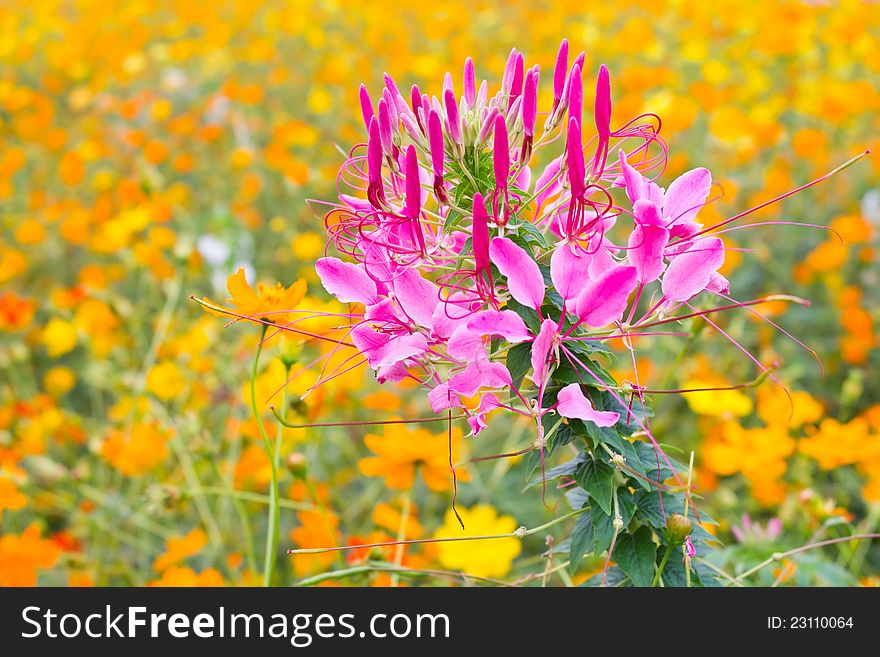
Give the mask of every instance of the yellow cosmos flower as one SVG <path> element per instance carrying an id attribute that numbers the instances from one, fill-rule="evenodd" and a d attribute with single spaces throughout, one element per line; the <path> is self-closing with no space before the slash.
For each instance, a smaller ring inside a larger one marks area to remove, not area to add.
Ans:
<path id="1" fill-rule="evenodd" d="M 160 573 L 179 563 L 183 560 L 200 552 L 207 543 L 207 538 L 205 532 L 199 528 L 195 528 L 183 537 L 172 537 L 167 540 L 166 545 L 166 551 L 154 560 L 153 567 L 155 571 Z"/>
<path id="2" fill-rule="evenodd" d="M 453 486 L 452 472 L 449 466 L 449 438 L 447 433 L 431 434 L 427 429 L 411 429 L 402 424 L 387 425 L 383 436 L 368 434 L 365 438 L 366 445 L 376 456 L 360 459 L 358 467 L 365 476 L 382 476 L 388 487 L 405 490 L 411 488 L 418 468 L 427 487 L 438 492 L 450 490 Z M 452 434 L 452 463 L 457 462 L 463 434 L 460 429 L 454 428 Z M 456 468 L 456 476 L 459 481 L 468 481 L 469 477 L 463 468 Z"/>
<path id="3" fill-rule="evenodd" d="M 158 364 L 151 368 L 147 376 L 146 384 L 147 390 L 163 401 L 168 401 L 177 398 L 184 390 L 186 383 L 178 367 L 172 362 L 167 361 Z"/>
<path id="4" fill-rule="evenodd" d="M 749 415 L 753 409 L 752 399 L 739 390 L 709 390 L 711 391 L 686 393 L 684 397 L 693 412 L 701 415 L 724 418 L 741 417 Z M 690 389 L 718 388 L 731 385 L 721 377 L 701 376 L 692 378 L 684 382 L 683 388 Z"/>
<path id="5" fill-rule="evenodd" d="M 55 358 L 59 357 L 71 351 L 76 347 L 77 341 L 77 330 L 75 325 L 68 321 L 57 318 L 51 318 L 43 330 L 42 337 L 42 341 L 45 346 L 50 357 Z"/>
<path id="6" fill-rule="evenodd" d="M 167 442 L 168 434 L 152 423 L 137 423 L 132 426 L 130 431 L 118 430 L 112 431 L 102 444 L 100 451 L 101 455 L 122 473 L 131 476 L 140 476 L 156 468 L 165 458 L 168 452 Z"/>
<path id="7" fill-rule="evenodd" d="M 232 305 L 235 314 L 247 316 L 256 319 L 263 319 L 277 323 L 282 324 L 289 320 L 289 311 L 295 309 L 305 295 L 307 286 L 306 281 L 302 279 L 297 280 L 290 286 L 286 288 L 279 282 L 273 286 L 258 282 L 256 290 L 248 283 L 243 268 L 239 268 L 236 272 L 229 276 L 227 280 L 227 288 L 230 295 L 229 301 Z M 222 314 L 208 308 L 209 313 Z M 206 298 L 207 303 L 215 304 Z"/>
<path id="8" fill-rule="evenodd" d="M 488 540 L 437 542 L 438 558 L 443 566 L 478 576 L 498 578 L 509 574 L 513 560 L 521 553 L 521 541 L 514 537 Z M 512 516 L 499 514 L 491 505 L 479 504 L 470 508 L 458 509 L 465 527 L 463 531 L 452 509 L 446 512 L 443 525 L 436 531 L 434 538 L 453 538 L 513 533 L 517 527 L 516 521 Z"/>

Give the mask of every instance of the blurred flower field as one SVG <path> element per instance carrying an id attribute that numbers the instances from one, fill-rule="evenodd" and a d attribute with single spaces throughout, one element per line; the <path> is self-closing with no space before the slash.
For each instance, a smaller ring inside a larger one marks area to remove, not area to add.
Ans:
<path id="1" fill-rule="evenodd" d="M 291 375 L 323 355 L 344 306 L 324 291 L 314 269 L 327 241 L 319 200 L 336 197 L 337 173 L 352 145 L 365 142 L 357 85 L 380 90 L 385 70 L 401 85 L 439 95 L 448 70 L 458 85 L 464 60 L 472 56 L 479 79 L 499 80 L 512 46 L 542 68 L 539 107 L 553 105 L 551 73 L 561 37 L 586 54 L 585 79 L 592 81 L 603 62 L 612 73 L 615 117 L 657 113 L 670 148 L 665 183 L 696 166 L 711 168 L 720 198 L 700 211 L 707 226 L 816 179 L 868 148 L 872 154 L 829 180 L 747 217 L 751 228 L 724 232 L 725 274 L 739 299 L 774 298 L 755 307 L 815 351 L 818 357 L 746 311 L 714 319 L 788 387 L 758 376 L 753 363 L 700 318 L 685 325 L 689 339 L 641 338 L 637 375 L 623 339 L 616 342 L 613 375 L 654 389 L 713 390 L 655 397 L 652 428 L 670 454 L 688 464 L 695 496 L 718 523 L 702 527 L 718 540 L 697 556 L 726 585 L 880 585 L 880 545 L 864 540 L 799 551 L 805 544 L 880 531 L 880 182 L 880 4 L 872 2 L 533 2 L 512 7 L 490 2 L 362 3 L 41 0 L 4 7 L 0 23 L 0 586 L 476 585 L 573 585 L 592 582 L 606 563 L 601 555 L 568 569 L 563 544 L 576 521 L 552 523 L 569 508 L 555 485 L 526 487 L 534 469 L 528 458 L 480 459 L 521 450 L 531 440 L 529 421 L 490 414 L 487 430 L 470 437 L 466 423 L 367 424 L 432 416 L 426 398 L 405 382 L 378 384 L 368 367 L 345 368 L 347 349 L 328 355 L 342 373 L 308 393 L 319 372 Z M 301 334 L 269 335 L 253 373 L 261 330 L 205 311 L 194 299 L 211 299 L 244 315 L 301 309 L 323 312 L 300 325 Z M 262 434 L 279 444 L 277 526 L 272 526 L 273 467 Z M 510 534 L 487 541 L 399 541 Z M 287 555 L 285 549 L 353 548 Z M 274 529 L 281 548 L 263 554 Z M 281 426 L 272 411 L 281 408 L 292 427 Z"/>

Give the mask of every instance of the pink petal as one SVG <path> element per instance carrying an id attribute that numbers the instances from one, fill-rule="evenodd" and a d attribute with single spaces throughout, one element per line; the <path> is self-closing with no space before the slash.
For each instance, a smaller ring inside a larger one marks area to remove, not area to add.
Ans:
<path id="1" fill-rule="evenodd" d="M 432 319 L 433 333 L 435 336 L 444 340 L 450 337 L 455 330 L 460 326 L 466 325 L 467 319 L 471 316 L 472 312 L 461 299 L 461 293 L 455 293 L 443 302 L 438 303 L 433 313 Z"/>
<path id="2" fill-rule="evenodd" d="M 607 247 L 607 242 L 601 247 L 591 254 L 591 258 L 588 272 L 590 281 L 598 280 L 617 264 Z"/>
<path id="3" fill-rule="evenodd" d="M 662 282 L 662 290 L 666 299 L 677 302 L 686 301 L 703 290 L 709 283 L 711 275 L 724 263 L 724 246 L 722 240 L 716 237 L 708 237 L 697 240 L 684 252 L 674 257 L 671 261 Z"/>
<path id="4" fill-rule="evenodd" d="M 554 251 L 551 257 L 551 278 L 554 286 L 566 301 L 576 298 L 583 288 L 584 283 L 588 276 L 588 270 L 591 260 L 591 256 L 577 246 L 561 242 Z"/>
<path id="5" fill-rule="evenodd" d="M 429 329 L 433 327 L 433 313 L 439 303 L 439 291 L 436 285 L 426 280 L 414 269 L 406 269 L 393 280 L 394 295 L 407 315 L 420 326 Z"/>
<path id="6" fill-rule="evenodd" d="M 362 268 L 354 264 L 344 262 L 336 258 L 326 257 L 317 260 L 315 266 L 317 274 L 326 290 L 340 301 L 346 303 L 361 303 L 369 305 L 377 301 L 377 288 L 375 283 Z"/>
<path id="7" fill-rule="evenodd" d="M 647 200 L 641 199 L 633 202 L 633 210 L 637 223 L 641 225 L 664 226 L 664 223 L 659 206 Z"/>
<path id="8" fill-rule="evenodd" d="M 447 342 L 447 354 L 453 358 L 465 361 L 469 361 L 481 355 L 485 355 L 485 350 L 482 336 L 478 333 L 469 329 L 466 325 L 460 325 L 452 334 Z"/>
<path id="9" fill-rule="evenodd" d="M 657 280 L 663 272 L 665 267 L 663 260 L 664 250 L 669 240 L 669 230 L 653 225 L 637 225 L 629 237 L 627 257 L 630 263 L 635 266 L 638 273 L 638 280 L 644 284 Z"/>
<path id="10" fill-rule="evenodd" d="M 365 324 L 360 324 L 351 331 L 350 336 L 352 341 L 355 345 L 367 359 L 369 366 L 374 369 L 388 367 L 401 362 L 408 358 L 424 353 L 427 348 L 427 342 L 425 336 L 419 333 L 403 335 L 399 337 L 392 337 L 388 334 L 375 331 Z"/>
<path id="11" fill-rule="evenodd" d="M 645 179 L 635 168 L 628 164 L 625 152 L 621 149 L 619 152 L 619 160 L 623 175 L 623 179 L 626 192 L 631 204 L 634 204 L 644 196 L 644 187 Z"/>
<path id="12" fill-rule="evenodd" d="M 710 276 L 706 289 L 710 291 L 722 294 L 728 294 L 730 291 L 730 283 L 728 279 L 722 275 L 714 271 Z"/>
<path id="13" fill-rule="evenodd" d="M 489 253 L 492 261 L 503 275 L 507 277 L 510 294 L 517 301 L 532 308 L 539 310 L 544 297 L 545 287 L 543 278 L 537 264 L 526 251 L 507 238 L 496 237 L 489 245 Z"/>
<path id="14" fill-rule="evenodd" d="M 533 371 L 532 379 L 537 386 L 542 386 L 546 380 L 547 374 L 547 369 L 546 365 L 548 356 L 554 344 L 554 339 L 558 328 L 557 323 L 550 319 L 544 319 L 539 333 L 532 344 L 531 357 L 531 363 Z"/>
<path id="15" fill-rule="evenodd" d="M 558 176 L 562 162 L 562 155 L 549 163 L 537 179 L 535 185 L 535 205 L 540 208 L 547 199 L 559 193 L 562 187 L 562 183 Z"/>
<path id="16" fill-rule="evenodd" d="M 476 359 L 461 372 L 453 376 L 449 381 L 450 390 L 466 397 L 474 396 L 480 388 L 501 388 L 511 385 L 510 373 L 502 363 L 489 361 L 486 357 Z"/>
<path id="17" fill-rule="evenodd" d="M 581 391 L 579 384 L 573 383 L 562 388 L 557 395 L 558 404 L 557 411 L 561 416 L 571 419 L 579 419 L 592 422 L 600 427 L 612 427 L 618 422 L 620 416 L 617 412 L 595 410 L 590 402 Z"/>
<path id="18" fill-rule="evenodd" d="M 449 389 L 449 383 L 441 383 L 428 393 L 428 399 L 433 411 L 437 413 L 453 408 L 461 408 L 462 405 L 458 396 Z"/>
<path id="19" fill-rule="evenodd" d="M 692 220 L 703 206 L 711 188 L 712 180 L 711 174 L 706 168 L 697 168 L 685 173 L 671 183 L 665 194 L 663 206 L 663 213 L 668 222 L 687 222 Z"/>
<path id="20" fill-rule="evenodd" d="M 599 328 L 620 320 L 628 304 L 628 299 L 638 280 L 638 274 L 636 268 L 631 266 L 618 265 L 608 270 L 598 279 L 587 286 L 577 300 L 576 305 L 576 311 L 580 319 L 589 326 Z"/>
<path id="21" fill-rule="evenodd" d="M 511 310 L 487 310 L 472 315 L 467 323 L 467 328 L 482 336 L 489 335 L 499 335 L 509 342 L 514 343 L 523 342 L 531 337 L 521 317 Z"/>

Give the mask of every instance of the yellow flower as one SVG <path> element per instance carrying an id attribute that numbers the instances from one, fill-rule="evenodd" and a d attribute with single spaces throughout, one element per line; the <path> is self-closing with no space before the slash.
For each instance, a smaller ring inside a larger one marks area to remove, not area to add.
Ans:
<path id="1" fill-rule="evenodd" d="M 769 424 L 780 423 L 792 427 L 799 427 L 805 424 L 817 422 L 822 416 L 823 412 L 822 404 L 808 393 L 803 391 L 791 391 L 790 398 L 780 386 L 767 384 L 761 387 L 758 392 L 757 408 L 758 414 L 765 423 Z"/>
<path id="2" fill-rule="evenodd" d="M 53 367 L 46 371 L 43 378 L 44 389 L 54 397 L 60 397 L 64 395 L 72 389 L 76 382 L 76 377 L 74 373 L 70 368 L 60 366 Z"/>
<path id="3" fill-rule="evenodd" d="M 3 511 L 7 509 L 10 510 L 15 510 L 23 508 L 27 502 L 27 497 L 18 490 L 14 482 L 8 478 L 0 475 L 0 519 L 2 519 Z"/>
<path id="4" fill-rule="evenodd" d="M 387 486 L 396 489 L 409 489 L 413 486 L 417 466 L 420 470 L 425 484 L 432 490 L 439 492 L 450 490 L 453 486 L 452 473 L 449 464 L 449 438 L 447 433 L 433 434 L 424 429 L 411 429 L 403 424 L 392 424 L 386 426 L 383 436 L 368 434 L 365 438 L 366 445 L 377 456 L 360 459 L 358 466 L 363 475 L 383 477 Z M 463 435 L 457 426 L 452 432 L 452 462 L 456 464 Z M 458 481 L 469 480 L 467 472 L 461 467 L 455 469 Z"/>
<path id="5" fill-rule="evenodd" d="M 156 468 L 165 458 L 168 452 L 167 443 L 168 435 L 153 423 L 135 423 L 129 431 L 119 430 L 113 430 L 101 445 L 100 452 L 103 457 L 124 474 L 131 476 L 140 476 Z"/>
<path id="6" fill-rule="evenodd" d="M 324 239 L 317 233 L 309 231 L 297 235 L 292 242 L 292 247 L 294 255 L 301 261 L 312 261 L 322 255 L 324 247 Z"/>
<path id="7" fill-rule="evenodd" d="M 413 504 L 411 506 L 405 524 L 403 521 L 403 515 L 400 510 L 386 503 L 382 502 L 377 504 L 373 510 L 372 519 L 377 526 L 382 528 L 394 535 L 397 535 L 403 524 L 403 534 L 405 539 L 417 539 L 422 536 L 423 530 L 417 518 L 416 511 Z"/>
<path id="8" fill-rule="evenodd" d="M 147 390 L 163 401 L 169 401 L 179 396 L 184 390 L 186 383 L 179 369 L 173 362 L 166 361 L 157 364 L 151 368 L 146 381 Z"/>
<path id="9" fill-rule="evenodd" d="M 219 571 L 213 568 L 207 568 L 199 573 L 196 572 L 190 568 L 182 567 L 171 567 L 166 570 L 160 579 L 151 581 L 147 586 L 156 587 L 222 587 L 224 583 L 222 576 Z"/>
<path id="10" fill-rule="evenodd" d="M 177 564 L 183 560 L 198 553 L 207 544 L 207 538 L 205 532 L 199 528 L 195 528 L 183 537 L 171 537 L 166 542 L 166 551 L 154 560 L 153 569 L 160 573 Z"/>
<path id="11" fill-rule="evenodd" d="M 248 284 L 243 267 L 234 272 L 227 280 L 227 288 L 230 295 L 229 301 L 233 306 L 235 314 L 242 315 L 255 319 L 263 319 L 277 323 L 282 324 L 288 321 L 289 311 L 295 309 L 305 295 L 307 286 L 306 281 L 302 279 L 297 280 L 290 286 L 286 288 L 281 284 L 269 285 L 258 283 L 256 290 Z"/>
<path id="12" fill-rule="evenodd" d="M 55 358 L 67 353 L 74 349 L 77 343 L 77 333 L 76 326 L 71 322 L 57 318 L 51 318 L 43 330 L 42 337 L 42 341 L 45 346 L 50 357 Z"/>
<path id="13" fill-rule="evenodd" d="M 739 417 L 747 416 L 752 412 L 753 406 L 752 400 L 745 394 L 739 390 L 709 390 L 711 391 L 686 393 L 684 397 L 693 412 L 701 415 L 724 418 Z M 683 385 L 683 389 L 697 389 L 725 387 L 731 385 L 722 377 L 706 376 L 689 378 Z"/>
<path id="14" fill-rule="evenodd" d="M 521 541 L 514 537 L 505 538 L 467 541 L 453 541 L 437 543 L 438 559 L 443 566 L 481 577 L 502 577 L 509 574 L 513 560 L 521 553 Z M 451 508 L 446 512 L 443 525 L 435 532 L 434 538 L 456 538 L 472 536 L 481 536 L 513 533 L 517 527 L 516 520 L 510 515 L 499 515 L 491 505 L 479 504 L 469 509 L 458 509 L 465 527 L 463 531 Z"/>
<path id="15" fill-rule="evenodd" d="M 316 511 L 300 511 L 296 513 L 300 524 L 290 532 L 290 538 L 298 548 L 314 548 L 333 547 L 338 545 L 338 532 L 339 518 L 333 512 L 322 510 Z M 294 555 L 293 560 L 294 573 L 299 576 L 318 570 L 336 561 L 336 555 L 332 552 L 322 553 Z"/>
<path id="16" fill-rule="evenodd" d="M 40 538 L 41 531 L 38 525 L 32 523 L 20 535 L 8 534 L 0 536 L 0 587 L 13 587 L 20 586 L 31 587 L 37 585 L 37 570 L 52 568 L 57 561 L 61 552 L 59 547 L 53 541 Z"/>

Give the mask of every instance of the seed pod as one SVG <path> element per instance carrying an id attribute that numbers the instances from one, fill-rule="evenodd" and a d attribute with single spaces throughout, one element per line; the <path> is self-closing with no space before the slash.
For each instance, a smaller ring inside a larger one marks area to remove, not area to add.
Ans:
<path id="1" fill-rule="evenodd" d="M 670 540 L 677 544 L 682 544 L 689 535 L 693 532 L 694 524 L 692 520 L 680 514 L 676 513 L 669 516 L 667 520 L 667 534 Z"/>

